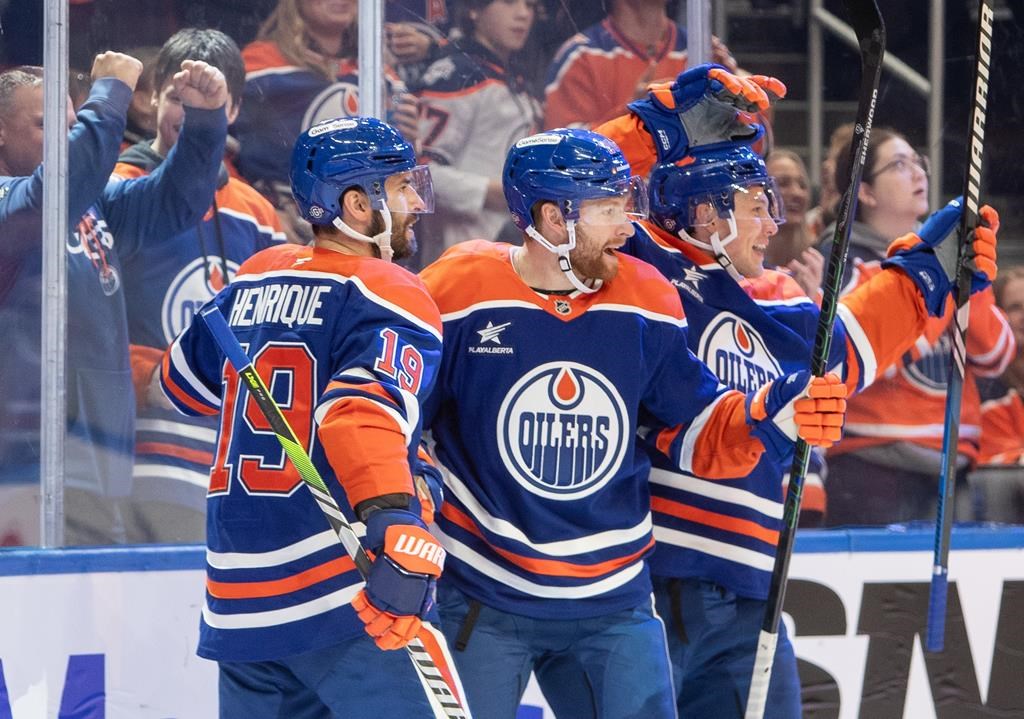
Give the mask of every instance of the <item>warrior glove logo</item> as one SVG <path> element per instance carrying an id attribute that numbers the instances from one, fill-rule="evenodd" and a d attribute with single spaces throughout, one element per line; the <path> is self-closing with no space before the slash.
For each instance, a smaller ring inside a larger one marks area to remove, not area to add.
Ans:
<path id="1" fill-rule="evenodd" d="M 619 393 L 608 379 L 592 368 L 570 362 L 553 362 L 533 369 L 513 385 L 500 406 L 496 428 L 499 451 L 509 473 L 523 488 L 536 495 L 557 500 L 576 500 L 596 492 L 615 476 L 624 460 L 632 433 L 626 407 Z"/>

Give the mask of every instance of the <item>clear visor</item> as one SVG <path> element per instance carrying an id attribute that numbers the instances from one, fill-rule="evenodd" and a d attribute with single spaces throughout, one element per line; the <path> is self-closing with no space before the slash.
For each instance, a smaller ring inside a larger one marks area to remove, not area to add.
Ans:
<path id="1" fill-rule="evenodd" d="M 761 181 L 747 185 L 731 185 L 728 191 L 732 197 L 732 206 L 730 209 L 724 202 L 712 201 L 720 217 L 727 217 L 731 208 L 737 220 L 770 220 L 777 225 L 785 223 L 784 206 L 780 193 L 774 179 L 770 178 L 766 181 Z M 691 209 L 691 218 L 694 227 L 711 224 L 697 222 L 697 207 L 707 202 L 707 198 L 693 202 Z"/>
<path id="2" fill-rule="evenodd" d="M 606 226 L 622 224 L 646 219 L 648 215 L 648 197 L 646 184 L 641 177 L 631 177 L 626 191 L 619 195 L 606 198 L 584 200 L 580 205 L 579 222 L 592 226 Z"/>
<path id="3" fill-rule="evenodd" d="M 417 214 L 428 214 L 434 212 L 434 194 L 430 172 L 428 165 L 418 165 L 411 170 L 400 172 L 388 177 L 385 182 L 388 209 L 394 213 Z"/>

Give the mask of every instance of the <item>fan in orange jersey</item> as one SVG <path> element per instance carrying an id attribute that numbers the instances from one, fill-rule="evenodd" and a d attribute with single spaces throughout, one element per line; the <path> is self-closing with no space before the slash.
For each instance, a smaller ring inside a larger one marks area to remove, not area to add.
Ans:
<path id="1" fill-rule="evenodd" d="M 827 520 L 828 525 L 858 524 L 880 524 L 933 518 L 938 495 L 946 390 L 951 355 L 946 330 L 952 319 L 953 307 L 940 302 L 932 308 L 935 315 L 905 350 L 900 361 L 886 371 L 873 386 L 851 402 L 846 440 L 828 453 L 830 474 Z M 846 292 L 851 291 L 878 272 L 889 242 L 918 227 L 918 218 L 928 212 L 929 165 L 898 132 L 876 127 L 872 133 L 858 196 L 857 216 L 851 233 Z M 1004 316 L 997 310 L 991 287 L 972 294 L 967 342 L 967 365 L 963 392 L 957 463 L 958 483 L 963 483 L 968 469 L 977 461 L 981 414 L 976 377 L 998 377 L 1015 355 L 1014 335 Z M 849 154 L 840 154 L 836 171 L 837 186 L 842 193 L 848 184 Z M 998 219 L 991 207 L 981 213 L 984 221 L 997 228 Z"/>

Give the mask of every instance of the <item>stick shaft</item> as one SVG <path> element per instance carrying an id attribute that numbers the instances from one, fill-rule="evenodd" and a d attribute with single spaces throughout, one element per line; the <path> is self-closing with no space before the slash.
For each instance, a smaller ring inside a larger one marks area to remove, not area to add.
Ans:
<path id="1" fill-rule="evenodd" d="M 849 238 L 856 206 L 856 195 L 864 165 L 877 98 L 885 43 L 885 27 L 875 0 L 843 0 L 860 45 L 862 72 L 857 115 L 851 149 L 853 155 L 849 185 L 841 200 L 833 241 L 823 288 L 823 296 L 810 363 L 812 374 L 822 377 L 827 372 L 832 333 L 848 254 Z M 783 524 L 776 550 L 772 576 L 756 653 L 744 719 L 762 719 L 767 701 L 771 672 L 778 636 L 778 626 L 782 610 L 810 453 L 809 445 L 802 439 L 797 439 L 784 507 Z"/>
<path id="2" fill-rule="evenodd" d="M 928 652 L 943 651 L 948 578 L 948 564 L 953 518 L 962 397 L 966 366 L 966 337 L 969 321 L 972 272 L 967 260 L 969 234 L 978 223 L 980 204 L 981 176 L 994 13 L 990 0 L 980 0 L 973 101 L 969 127 L 969 141 L 964 186 L 964 208 L 960 226 L 955 315 L 949 331 L 951 350 L 951 363 L 946 402 L 932 575 L 929 598 L 925 647 Z"/>

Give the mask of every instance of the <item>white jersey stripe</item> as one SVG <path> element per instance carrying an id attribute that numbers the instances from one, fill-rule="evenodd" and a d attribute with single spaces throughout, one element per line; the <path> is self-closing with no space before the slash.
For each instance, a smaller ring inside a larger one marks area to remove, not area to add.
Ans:
<path id="1" fill-rule="evenodd" d="M 848 435 L 871 437 L 898 438 L 942 438 L 944 431 L 944 424 L 910 425 L 863 423 L 854 423 L 846 422 L 844 431 Z M 978 439 L 980 435 L 980 427 L 972 424 L 962 424 L 959 431 L 959 438 L 964 439 Z"/>
<path id="2" fill-rule="evenodd" d="M 188 384 L 190 388 L 208 404 L 214 407 L 218 408 L 222 405 L 220 399 L 216 396 L 198 379 L 185 359 L 184 355 L 178 342 L 173 342 L 170 348 L 170 362 Z"/>
<path id="3" fill-rule="evenodd" d="M 773 556 L 719 541 L 680 531 L 657 526 L 653 530 L 657 542 L 694 550 L 711 556 L 717 559 L 722 559 L 744 565 L 762 571 L 772 571 L 774 563 Z"/>
<path id="4" fill-rule="evenodd" d="M 723 393 L 707 406 L 700 413 L 691 423 L 684 435 L 679 460 L 679 467 L 682 471 L 692 473 L 693 469 L 692 464 L 697 441 L 716 407 L 730 393 Z"/>
<path id="5" fill-rule="evenodd" d="M 190 470 L 169 464 L 135 464 L 133 468 L 133 478 L 140 479 L 153 479 L 179 481 L 196 486 L 204 490 L 208 489 L 209 481 L 209 474 Z"/>
<path id="6" fill-rule="evenodd" d="M 644 564 L 643 560 L 638 560 L 614 574 L 609 575 L 593 583 L 574 587 L 559 587 L 542 585 L 525 579 L 507 570 L 445 534 L 439 527 L 432 531 L 442 542 L 450 557 L 454 557 L 484 574 L 492 580 L 506 585 L 525 594 L 548 599 L 579 599 L 597 596 L 615 589 L 626 584 L 633 579 L 642 571 Z"/>
<path id="7" fill-rule="evenodd" d="M 365 584 L 361 581 L 304 603 L 270 611 L 243 613 L 219 614 L 212 611 L 205 603 L 202 612 L 205 624 L 218 629 L 247 629 L 271 627 L 301 620 L 325 613 L 350 603 L 352 599 Z"/>
<path id="8" fill-rule="evenodd" d="M 712 499 L 749 508 L 771 518 L 782 519 L 784 508 L 783 503 L 773 501 L 746 490 L 724 485 L 714 481 L 668 471 L 652 467 L 649 480 L 653 483 L 699 495 Z"/>
<path id="9" fill-rule="evenodd" d="M 151 432 L 162 433 L 212 444 L 216 441 L 216 430 L 209 428 L 192 425 L 171 420 L 153 419 L 137 419 L 136 424 L 136 432 Z"/>
<path id="10" fill-rule="evenodd" d="M 258 569 L 282 565 L 305 557 L 326 548 L 339 543 L 339 537 L 331 530 L 325 530 L 317 534 L 290 545 L 266 552 L 258 553 L 243 553 L 239 552 L 223 553 L 207 550 L 206 561 L 212 567 L 225 570 L 242 569 Z M 359 537 L 365 536 L 365 525 L 354 521 L 352 525 Z"/>
<path id="11" fill-rule="evenodd" d="M 490 533 L 519 543 L 540 554 L 557 557 L 565 557 L 608 549 L 615 546 L 627 544 L 641 540 L 648 536 L 652 528 L 652 515 L 648 512 L 641 523 L 626 529 L 610 530 L 574 539 L 549 542 L 536 542 L 532 540 L 515 525 L 486 511 L 461 480 L 452 473 L 448 468 L 441 465 L 445 480 L 445 488 L 463 504 L 475 522 Z"/>

